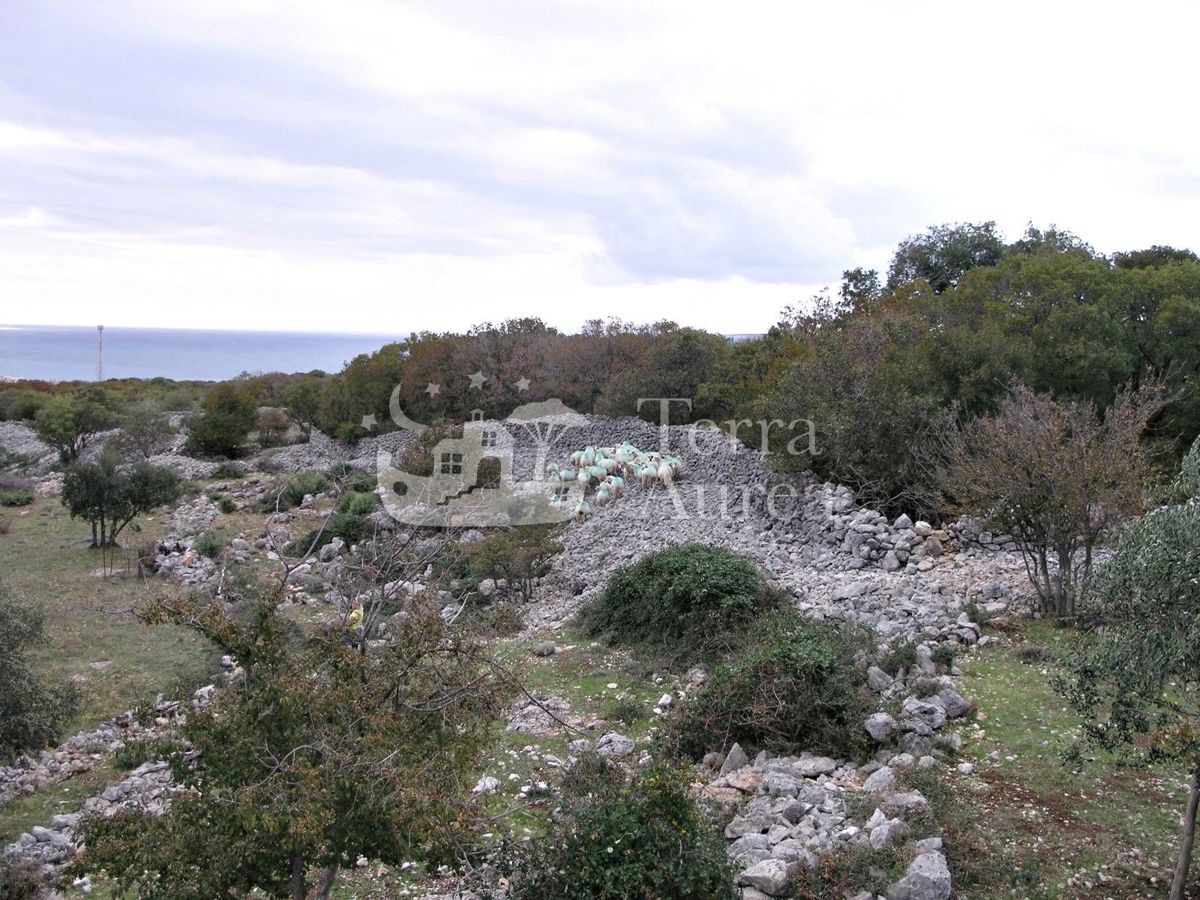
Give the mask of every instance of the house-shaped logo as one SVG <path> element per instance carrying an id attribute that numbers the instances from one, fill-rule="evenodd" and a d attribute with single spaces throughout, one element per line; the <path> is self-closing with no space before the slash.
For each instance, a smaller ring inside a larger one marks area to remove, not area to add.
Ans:
<path id="1" fill-rule="evenodd" d="M 431 450 L 432 473 L 428 475 L 414 474 L 395 468 L 387 451 L 377 450 L 378 488 L 388 513 L 401 523 L 430 527 L 488 527 L 561 522 L 571 518 L 585 490 L 584 485 L 547 479 L 546 469 L 549 453 L 557 438 L 568 428 L 586 424 L 586 419 L 555 399 L 519 406 L 504 420 L 485 420 L 482 410 L 473 410 L 471 420 L 462 424 L 462 437 L 443 437 Z M 425 431 L 400 411 L 395 420 L 410 431 Z M 524 453 L 523 478 L 517 479 L 516 453 Z"/>

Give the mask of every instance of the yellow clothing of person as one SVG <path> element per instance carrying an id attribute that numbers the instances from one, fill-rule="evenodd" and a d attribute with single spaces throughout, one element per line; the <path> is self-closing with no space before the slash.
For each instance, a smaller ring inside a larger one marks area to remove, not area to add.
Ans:
<path id="1" fill-rule="evenodd" d="M 346 625 L 348 631 L 353 632 L 358 632 L 362 625 L 363 611 L 361 607 L 355 607 L 350 613 Z"/>

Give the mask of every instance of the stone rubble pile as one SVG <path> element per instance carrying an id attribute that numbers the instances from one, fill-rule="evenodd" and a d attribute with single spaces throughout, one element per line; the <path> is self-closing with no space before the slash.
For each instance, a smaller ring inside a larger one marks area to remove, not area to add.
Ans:
<path id="1" fill-rule="evenodd" d="M 12 766 L 0 767 L 0 805 L 87 771 L 131 742 L 155 739 L 173 728 L 181 714 L 180 704 L 174 701 L 157 704 L 155 722 L 143 726 L 131 712 L 126 712 L 88 731 L 75 734 L 56 748 L 43 751 L 35 757 L 22 756 Z"/>
<path id="2" fill-rule="evenodd" d="M 171 795 L 179 790 L 174 782 L 167 762 L 153 761 L 139 766 L 121 781 L 108 787 L 99 795 L 86 800 L 80 810 L 74 813 L 53 815 L 48 826 L 35 826 L 3 850 L 3 856 L 36 865 L 41 875 L 48 880 L 55 878 L 75 857 L 79 849 L 74 830 L 86 815 L 110 817 L 126 810 L 137 810 L 150 815 L 160 815 L 167 809 Z"/>
<path id="3" fill-rule="evenodd" d="M 38 438 L 33 428 L 21 422 L 7 421 L 0 421 L 0 449 L 20 460 L 27 462 L 30 474 L 36 475 L 45 474 L 58 460 L 58 455 L 53 449 Z"/>
<path id="4" fill-rule="evenodd" d="M 160 815 L 167 809 L 171 795 L 179 791 L 166 761 L 150 761 L 139 766 L 120 781 L 105 788 L 101 793 L 86 800 L 77 812 L 53 815 L 48 826 L 34 826 L 2 850 L 1 856 L 34 865 L 47 881 L 54 880 L 74 858 L 79 849 L 74 830 L 86 815 L 112 816 L 124 810 L 139 810 L 150 815 Z M 216 692 L 216 685 L 207 685 L 194 692 L 189 706 L 182 702 L 160 700 L 156 707 L 156 717 L 151 725 L 143 726 L 128 712 L 92 732 L 75 736 L 57 749 L 42 754 L 37 762 L 24 760 L 14 767 L 1 770 L 0 804 L 50 783 L 77 774 L 132 742 L 142 742 L 162 737 L 183 722 L 189 709 L 198 709 L 208 704 Z M 229 659 L 226 668 L 236 670 L 236 664 Z"/>
<path id="5" fill-rule="evenodd" d="M 865 766 L 809 753 L 779 758 L 763 751 L 752 763 L 736 743 L 727 755 L 710 754 L 705 763 L 719 775 L 698 790 L 701 797 L 740 809 L 725 827 L 729 855 L 738 866 L 743 900 L 785 897 L 804 870 L 817 871 L 822 856 L 833 853 L 893 848 L 912 859 L 904 876 L 887 888 L 887 900 L 945 900 L 951 893 L 951 878 L 928 802 L 919 791 L 904 789 L 903 780 L 908 770 L 940 768 L 943 751 L 934 745 L 933 735 L 951 720 L 964 716 L 971 708 L 953 687 L 953 680 L 943 675 L 938 691 L 922 699 L 912 694 L 904 699 L 899 721 L 885 711 L 872 714 L 863 725 L 876 743 L 885 744 Z M 877 685 L 885 695 L 895 693 L 890 677 L 887 685 Z M 913 672 L 922 671 L 929 652 L 926 646 L 923 660 Z M 857 897 L 868 900 L 874 895 L 865 891 Z M 953 747 L 957 734 L 944 743 Z"/>

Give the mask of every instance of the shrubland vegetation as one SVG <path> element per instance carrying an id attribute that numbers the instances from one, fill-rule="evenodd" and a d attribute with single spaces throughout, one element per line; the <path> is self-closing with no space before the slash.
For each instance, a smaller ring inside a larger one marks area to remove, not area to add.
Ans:
<path id="1" fill-rule="evenodd" d="M 750 752 L 761 750 L 784 753 L 808 750 L 842 757 L 851 756 L 864 745 L 863 720 L 870 711 L 872 701 L 865 692 L 866 660 L 874 649 L 867 633 L 841 624 L 811 623 L 789 613 L 772 616 L 755 623 L 736 654 L 715 669 L 696 695 L 671 717 L 668 740 L 674 750 L 697 760 L 712 749 L 727 749 L 737 742 Z"/>
<path id="2" fill-rule="evenodd" d="M 157 818 L 135 813 L 86 819 L 82 827 L 89 848 L 79 870 L 106 873 L 122 888 L 148 898 L 209 898 L 258 888 L 274 896 L 328 897 L 342 868 L 352 867 L 360 854 L 395 865 L 416 859 L 437 863 L 453 860 L 452 850 L 470 824 L 470 810 L 462 804 L 506 689 L 476 641 L 461 632 L 449 632 L 436 612 L 415 616 L 378 651 L 369 656 L 345 645 L 339 634 L 303 633 L 279 614 L 276 598 L 253 599 L 246 614 L 235 620 L 218 605 L 205 606 L 194 600 L 153 604 L 146 613 L 149 621 L 171 621 L 199 632 L 245 667 L 245 679 L 204 710 L 190 714 L 181 736 L 204 762 L 196 767 L 183 747 L 167 748 L 177 779 L 194 790 L 175 798 L 167 814 Z"/>
<path id="3" fill-rule="evenodd" d="M 677 665 L 713 661 L 743 640 L 744 628 L 777 603 L 756 565 L 722 549 L 698 544 L 669 547 L 613 574 L 601 596 L 581 612 L 584 631 L 649 655 L 662 657 Z"/>
<path id="4" fill-rule="evenodd" d="M 1183 900 L 1200 802 L 1200 495 L 1192 478 L 1200 465 L 1200 439 L 1192 448 L 1179 479 L 1181 491 L 1191 494 L 1179 503 L 1160 507 L 1139 520 L 1120 537 L 1111 560 L 1101 570 L 1098 587 L 1084 598 L 1081 612 L 1088 624 L 1084 638 L 1068 660 L 1069 676 L 1058 681 L 1058 687 L 1083 718 L 1087 741 L 1106 750 L 1122 748 L 1155 760 L 1167 759 L 1181 763 L 1190 776 L 1190 790 L 1183 816 L 1184 833 L 1170 900 Z"/>
<path id="5" fill-rule="evenodd" d="M 783 453 L 791 433 L 770 433 L 780 467 L 846 483 L 883 510 L 939 517 L 968 512 L 995 529 L 1018 534 L 1044 612 L 1082 625 L 1066 656 L 1030 654 L 1057 667 L 1059 690 L 1083 720 L 1085 738 L 1104 752 L 1123 749 L 1180 764 L 1192 779 L 1174 898 L 1182 895 L 1200 791 L 1197 492 L 1200 488 L 1200 258 L 1162 246 L 1103 258 L 1073 234 L 1032 228 L 1011 244 L 985 224 L 937 226 L 900 244 L 886 273 L 847 270 L 839 291 L 791 311 L 765 336 L 737 343 L 667 322 L 646 326 L 596 321 L 568 336 L 530 318 L 480 326 L 463 335 L 422 334 L 355 359 L 338 374 L 248 376 L 214 386 L 111 382 L 102 386 L 24 385 L 0 387 L 0 418 L 29 420 L 65 465 L 63 504 L 93 526 L 93 544 L 111 546 L 134 517 L 178 498 L 179 484 L 148 463 L 174 436 L 164 411 L 189 413 L 189 452 L 216 459 L 240 457 L 253 430 L 263 447 L 281 442 L 291 426 L 356 441 L 364 414 L 388 428 L 392 391 L 411 417 L 435 425 L 408 448 L 404 468 L 419 473 L 434 443 L 476 407 L 500 417 L 527 399 L 515 385 L 524 376 L 577 411 L 657 417 L 657 404 L 638 411 L 638 397 L 691 397 L 673 420 L 808 419 L 815 427 L 818 455 Z M 335 537 L 361 547 L 341 561 L 344 596 L 367 600 L 360 640 L 353 647 L 341 629 L 298 626 L 270 600 L 246 600 L 234 616 L 194 600 L 157 602 L 149 617 L 196 631 L 241 664 L 246 675 L 187 721 L 179 742 L 157 747 L 189 788 L 159 820 L 132 814 L 86 821 L 84 870 L 105 872 L 119 887 L 147 897 L 206 897 L 259 889 L 280 896 L 328 896 L 340 872 L 362 854 L 385 863 L 450 861 L 478 820 L 467 798 L 508 693 L 483 644 L 467 629 L 449 626 L 397 586 L 432 565 L 469 592 L 491 581 L 498 600 L 529 600 L 561 547 L 553 529 L 497 530 L 446 560 L 411 556 L 373 535 L 374 483 L 348 471 L 289 473 L 259 505 L 260 514 L 297 507 L 308 494 L 338 494 L 325 525 L 294 543 L 304 554 Z M 755 565 L 715 548 L 684 544 L 617 572 L 580 618 L 585 633 L 670 673 L 703 664 L 710 677 L 664 715 L 661 752 L 692 759 L 738 742 L 748 749 L 857 756 L 870 700 L 862 687 L 876 648 L 854 627 L 807 622 L 783 611 Z M 563 809 L 513 862 L 512 897 L 722 897 L 734 891 L 722 841 L 690 794 L 682 770 L 662 764 L 629 777 L 596 758 L 569 772 Z M 32 677 L 23 654 L 41 632 L 38 614 L 0 599 L 0 703 L 0 757 L 54 742 L 72 709 L 72 698 Z M 1169 460 L 1195 440 L 1177 478 L 1147 496 L 1167 505 L 1119 529 L 1142 512 L 1158 451 Z M 648 719 L 643 696 L 608 696 L 604 716 L 630 725 Z M 902 643 L 880 662 L 892 674 L 914 665 L 916 646 Z M 425 389 L 479 370 L 488 376 L 482 390 Z M 0 505 L 27 505 L 35 498 L 26 484 L 0 484 Z M 220 556 L 227 533 L 218 527 L 193 542 L 196 553 Z M 121 427 L 114 449 L 87 461 L 97 433 Z M 1099 542 L 1117 537 L 1113 559 L 1093 574 Z M 246 469 L 226 461 L 217 477 L 239 479 Z M 953 655 L 938 651 L 941 672 L 954 665 Z"/>
<path id="6" fill-rule="evenodd" d="M 732 867 L 725 853 L 725 843 L 715 825 L 691 796 L 687 770 L 662 763 L 629 779 L 597 755 L 575 764 L 587 777 L 576 776 L 560 817 L 552 825 L 549 833 L 519 856 L 510 894 L 515 900 L 627 900 L 631 898 L 674 898 L 678 900 L 732 900 L 735 895 Z"/>

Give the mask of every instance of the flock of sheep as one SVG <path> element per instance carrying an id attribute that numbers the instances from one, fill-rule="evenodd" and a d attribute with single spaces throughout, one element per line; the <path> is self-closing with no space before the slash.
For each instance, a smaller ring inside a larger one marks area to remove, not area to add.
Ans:
<path id="1" fill-rule="evenodd" d="M 584 492 L 575 509 L 576 519 L 584 519 L 592 513 L 592 507 L 587 498 L 588 488 L 595 486 L 593 497 L 597 507 L 602 508 L 623 492 L 626 482 L 639 481 L 644 488 L 653 488 L 656 482 L 668 487 L 683 471 L 683 459 L 677 456 L 665 456 L 658 452 L 642 451 L 626 440 L 616 447 L 587 447 L 571 454 L 570 464 L 561 467 L 555 463 L 547 464 L 547 478 L 550 482 L 568 486 L 573 482 L 583 485 Z"/>

